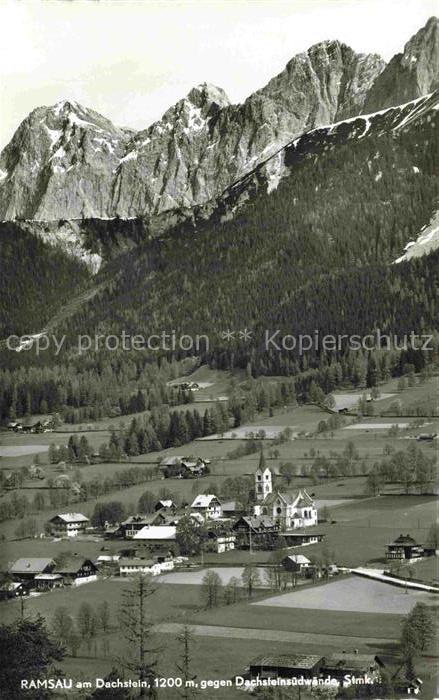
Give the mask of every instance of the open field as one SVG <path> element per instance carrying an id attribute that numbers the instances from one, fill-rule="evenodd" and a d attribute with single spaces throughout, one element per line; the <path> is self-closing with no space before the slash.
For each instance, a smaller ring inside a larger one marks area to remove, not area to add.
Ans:
<path id="1" fill-rule="evenodd" d="M 409 576 L 415 579 L 421 579 L 425 581 L 439 584 L 439 557 L 435 556 L 426 558 L 413 561 L 402 566 L 399 572 L 402 576 Z"/>
<path id="2" fill-rule="evenodd" d="M 384 617 L 378 613 L 367 613 L 297 608 L 293 609 L 284 607 L 264 605 L 261 599 L 259 605 L 251 605 L 245 600 L 237 604 L 209 610 L 203 610 L 190 615 L 189 620 L 191 624 L 205 624 L 223 626 L 277 630 L 303 633 L 335 635 L 340 637 L 341 644 L 343 644 L 343 638 L 362 637 L 366 639 L 371 638 L 393 639 L 397 640 L 400 636 L 401 615 L 389 614 Z"/>
<path id="3" fill-rule="evenodd" d="M 48 445 L 27 444 L 29 445 L 18 445 L 0 446 L 0 458 L 9 457 L 19 457 L 30 454 L 34 455 L 43 453 L 48 451 Z"/>
<path id="4" fill-rule="evenodd" d="M 174 572 L 162 575 L 158 580 L 163 583 L 179 585 L 183 584 L 190 585 L 201 585 L 204 576 L 205 576 L 207 569 L 205 568 L 194 571 L 186 571 Z M 243 567 L 210 567 L 209 570 L 212 570 L 218 574 L 223 584 L 227 584 L 231 577 L 236 577 L 237 578 L 241 587 L 244 585 L 241 578 L 243 571 Z M 261 585 L 255 587 L 265 587 L 265 582 L 264 569 L 258 569 L 261 581 Z"/>
<path id="5" fill-rule="evenodd" d="M 318 610 L 329 610 L 334 611 L 391 614 L 408 614 L 417 602 L 439 605 L 439 597 L 431 594 L 413 591 L 407 592 L 399 588 L 375 581 L 354 576 L 328 583 L 322 586 L 308 588 L 304 590 L 291 592 L 278 595 L 255 604 L 267 606 L 279 606 L 285 608 L 300 608 Z"/>
<path id="6" fill-rule="evenodd" d="M 245 628 L 251 628 L 336 635 L 344 638 L 349 637 L 391 639 L 399 637 L 400 615 L 388 614 L 384 619 L 377 613 L 353 613 L 348 612 L 297 609 L 290 615 L 288 610 L 264 604 L 264 600 L 268 600 L 273 596 L 267 593 L 255 595 L 249 602 L 243 594 L 242 601 L 233 605 L 204 610 L 199 585 L 159 584 L 147 608 L 150 620 L 156 624 L 167 622 L 176 622 L 192 624 L 209 624 Z M 40 614 L 50 621 L 55 609 L 60 606 L 67 606 L 71 615 L 76 616 L 82 603 L 87 602 L 94 607 L 104 600 L 109 602 L 111 610 L 111 623 L 115 624 L 123 590 L 130 585 L 129 579 L 119 579 L 111 578 L 73 588 L 64 588 L 25 599 L 25 613 L 29 616 Z M 19 601 L 0 602 L 0 613 L 4 622 L 10 622 L 21 614 Z M 324 584 L 307 589 L 316 591 L 328 584 Z M 257 601 L 260 605 L 250 604 Z"/>
<path id="7" fill-rule="evenodd" d="M 368 398 L 370 395 L 370 390 L 366 390 L 364 391 L 359 391 L 348 393 L 334 392 L 333 394 L 335 402 L 334 407 L 335 410 L 339 411 L 343 409 L 348 409 L 355 408 L 360 400 L 365 394 Z M 381 401 L 394 397 L 395 393 L 381 393 L 379 397 L 373 401 Z"/>
<path id="8" fill-rule="evenodd" d="M 407 429 L 410 423 L 402 423 L 398 422 L 392 423 L 374 422 L 370 421 L 370 422 L 361 423 L 357 423 L 347 426 L 345 426 L 344 430 L 367 430 L 371 431 L 376 430 L 389 430 L 393 427 L 397 427 L 401 430 Z"/>

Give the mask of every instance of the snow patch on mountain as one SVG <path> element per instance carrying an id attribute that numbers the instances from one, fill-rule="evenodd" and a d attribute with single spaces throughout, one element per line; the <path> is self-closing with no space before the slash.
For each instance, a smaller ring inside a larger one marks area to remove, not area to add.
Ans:
<path id="1" fill-rule="evenodd" d="M 398 263 L 418 257 L 431 253 L 439 248 L 439 210 L 435 212 L 435 213 L 429 225 L 425 227 L 422 230 L 416 241 L 411 241 L 404 247 L 405 253 L 393 262 Z"/>

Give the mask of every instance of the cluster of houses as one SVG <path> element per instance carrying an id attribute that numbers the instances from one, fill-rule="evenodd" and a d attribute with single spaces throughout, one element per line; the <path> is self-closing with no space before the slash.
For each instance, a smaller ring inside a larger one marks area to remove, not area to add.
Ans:
<path id="1" fill-rule="evenodd" d="M 293 494 L 284 493 L 274 488 L 272 471 L 265 466 L 263 454 L 261 454 L 260 464 L 254 475 L 256 499 L 252 515 L 246 515 L 242 506 L 236 501 L 222 501 L 214 494 L 198 494 L 190 505 L 180 508 L 170 499 L 159 500 L 150 514 L 135 514 L 115 526 L 108 525 L 105 529 L 105 538 L 130 540 L 155 548 L 171 547 L 176 544 L 177 526 L 182 517 L 190 517 L 195 527 L 203 525 L 208 535 L 208 549 L 221 553 L 238 547 L 245 549 L 274 549 L 282 538 L 284 547 L 318 543 L 324 536 L 315 530 L 318 520 L 316 503 L 304 489 Z M 90 526 L 88 518 L 80 513 L 63 513 L 55 516 L 48 522 L 48 532 L 55 537 L 75 537 L 86 533 Z"/>
<path id="2" fill-rule="evenodd" d="M 203 477 L 210 473 L 209 465 L 211 460 L 199 458 L 179 456 L 174 456 L 164 459 L 161 463 L 159 468 L 165 478 L 177 478 L 190 479 Z"/>
<path id="3" fill-rule="evenodd" d="M 107 540 L 117 539 L 131 542 L 132 547 L 112 555 L 103 555 L 95 562 L 75 556 L 70 567 L 65 563 L 59 568 L 52 559 L 32 558 L 15 562 L 9 570 L 11 588 L 6 592 L 15 595 L 20 595 L 29 590 L 47 590 L 62 585 L 77 585 L 94 579 L 100 566 L 109 566 L 123 576 L 141 572 L 156 575 L 173 568 L 175 564 L 184 564 L 184 558 L 178 556 L 177 527 L 181 518 L 188 516 L 194 528 L 202 526 L 207 538 L 205 545 L 206 550 L 218 553 L 226 552 L 235 548 L 276 548 L 280 537 L 284 538 L 283 545 L 290 546 L 316 543 L 324 537 L 313 529 L 318 520 L 315 502 L 304 489 L 292 495 L 273 488 L 273 474 L 265 465 L 263 454 L 254 476 L 256 499 L 252 515 L 245 515 L 242 506 L 235 501 L 222 501 L 214 494 L 198 494 L 190 505 L 179 509 L 171 499 L 159 499 L 151 513 L 132 515 L 115 526 L 106 525 L 104 535 Z M 95 532 L 88 518 L 80 512 L 59 513 L 49 520 L 47 530 L 53 537 L 64 539 L 76 538 Z M 298 575 L 305 574 L 311 563 L 304 555 L 293 555 L 284 562 L 284 568 Z"/>
<path id="4" fill-rule="evenodd" d="M 54 421 L 52 417 L 40 418 L 31 417 L 26 419 L 10 421 L 7 425 L 7 429 L 14 432 L 27 433 L 38 433 L 53 432 L 55 425 Z"/>
<path id="5" fill-rule="evenodd" d="M 76 555 L 63 558 L 58 564 L 53 558 L 43 558 L 39 557 L 21 558 L 15 561 L 7 570 L 7 580 L 0 590 L 0 597 L 8 598 L 26 595 L 33 592 L 45 592 L 63 586 L 77 586 L 84 583 L 88 583 L 97 579 L 98 567 L 92 560 Z"/>
<path id="6" fill-rule="evenodd" d="M 245 677 L 251 680 L 278 678 L 302 678 L 309 679 L 328 678 L 335 682 L 343 683 L 347 676 L 360 678 L 368 677 L 372 683 L 379 681 L 384 664 L 380 657 L 372 654 L 360 654 L 357 649 L 350 652 L 343 651 L 324 656 L 312 654 L 299 654 L 262 656 L 252 660 L 245 671 Z"/>
<path id="7" fill-rule="evenodd" d="M 222 552 L 238 547 L 245 549 L 274 549 L 282 538 L 284 546 L 293 546 L 317 543 L 324 537 L 314 529 L 318 521 L 316 503 L 304 489 L 293 494 L 285 493 L 273 488 L 273 473 L 265 465 L 263 455 L 254 476 L 255 482 L 256 501 L 251 515 L 246 515 L 242 506 L 236 501 L 222 501 L 214 494 L 198 494 L 190 505 L 180 509 L 170 500 L 158 501 L 153 513 L 133 515 L 115 527 L 106 529 L 106 538 L 119 538 L 130 539 L 147 544 L 151 547 L 175 544 L 178 523 L 181 518 L 189 516 L 193 520 L 194 526 L 203 525 L 207 532 L 211 551 Z"/>
<path id="8" fill-rule="evenodd" d="M 51 558 L 33 557 L 21 558 L 12 563 L 7 570 L 4 583 L 0 586 L 0 599 L 7 599 L 46 592 L 65 586 L 77 586 L 92 582 L 97 580 L 98 574 L 128 576 L 140 573 L 156 576 L 174 569 L 175 566 L 185 564 L 187 557 L 176 557 L 172 551 L 166 549 L 147 552 L 143 549 L 131 548 L 115 553 L 104 553 L 99 555 L 95 561 L 77 554 L 61 558 L 59 562 Z"/>
<path id="9" fill-rule="evenodd" d="M 367 687 L 371 688 L 383 681 L 383 676 L 387 675 L 391 680 L 394 690 L 405 695 L 417 695 L 421 690 L 423 682 L 419 677 L 406 678 L 404 664 L 392 671 L 385 663 L 381 657 L 372 653 L 360 653 L 358 649 L 338 651 L 326 655 L 297 653 L 278 655 L 265 655 L 255 658 L 249 663 L 242 676 L 238 677 L 240 684 L 244 681 L 247 688 L 274 679 L 304 679 L 303 685 L 307 686 L 306 680 L 312 681 L 314 685 L 324 688 L 340 688 L 361 690 L 361 698 L 364 690 L 367 695 Z M 356 692 L 355 697 L 359 697 Z"/>

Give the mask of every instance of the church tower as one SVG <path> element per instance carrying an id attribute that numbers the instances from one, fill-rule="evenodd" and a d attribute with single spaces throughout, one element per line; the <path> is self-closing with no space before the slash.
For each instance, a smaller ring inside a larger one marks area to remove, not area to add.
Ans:
<path id="1" fill-rule="evenodd" d="M 271 470 L 266 465 L 263 449 L 261 451 L 259 465 L 255 473 L 255 488 L 256 500 L 263 501 L 267 495 L 271 494 L 273 490 L 272 477 Z"/>

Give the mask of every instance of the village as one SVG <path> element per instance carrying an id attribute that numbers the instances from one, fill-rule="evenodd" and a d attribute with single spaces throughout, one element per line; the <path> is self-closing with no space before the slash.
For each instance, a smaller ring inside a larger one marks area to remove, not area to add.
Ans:
<path id="1" fill-rule="evenodd" d="M 5 425 L 2 434 L 2 501 L 30 493 L 58 495 L 33 514 L 33 528 L 17 533 L 17 524 L 7 519 L 0 525 L 2 558 L 1 610 L 6 619 L 40 613 L 47 618 L 67 605 L 73 618 L 85 603 L 97 606 L 107 600 L 115 623 L 122 585 L 143 574 L 156 583 L 158 600 L 150 615 L 159 638 L 166 640 L 167 654 L 175 654 L 175 638 L 180 627 L 189 624 L 201 646 L 199 664 L 208 678 L 244 678 L 244 687 L 257 693 L 258 683 L 271 678 L 332 678 L 343 690 L 354 685 L 345 678 L 371 678 L 374 684 L 388 677 L 400 696 L 427 693 L 436 681 L 433 653 L 420 655 L 416 677 L 406 678 L 397 652 L 401 621 L 419 602 L 437 611 L 438 577 L 435 476 L 437 417 L 408 419 L 383 417 L 392 410 L 397 391 L 393 382 L 373 403 L 383 411 L 359 418 L 354 412 L 358 402 L 366 402 L 363 393 L 335 393 L 332 413 L 317 405 L 288 407 L 260 416 L 258 424 L 203 438 L 185 445 L 117 464 L 106 463 L 94 440 L 103 436 L 91 430 L 77 431 L 91 443 L 82 466 L 69 466 L 73 453 L 60 420 L 46 416 Z M 431 471 L 420 489 L 414 475 L 409 490 L 393 481 L 376 485 L 369 471 L 380 455 L 400 460 L 406 452 Z M 126 484 L 102 496 L 83 489 L 82 475 L 134 469 L 151 470 L 146 483 Z M 203 368 L 194 374 L 197 385 L 195 404 L 214 405 L 226 390 L 223 376 Z M 120 643 L 112 627 L 97 631 L 89 661 L 108 669 Z M 434 394 L 434 380 L 398 391 L 400 409 Z M 217 664 L 208 660 L 217 635 L 228 639 Z M 73 675 L 79 659 L 71 650 L 63 664 Z M 348 463 L 343 475 L 334 465 Z"/>

